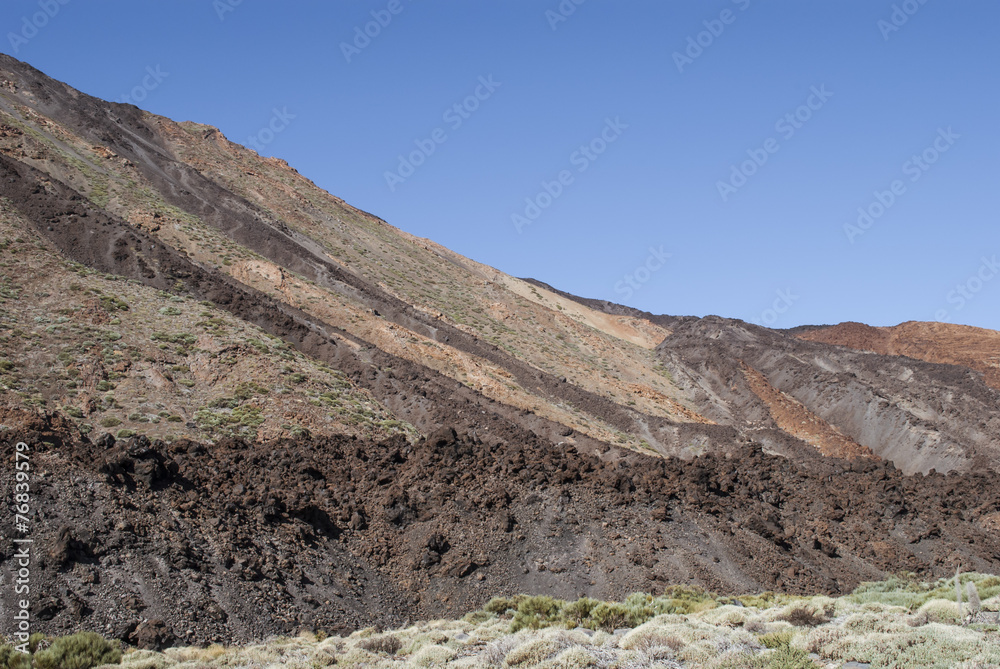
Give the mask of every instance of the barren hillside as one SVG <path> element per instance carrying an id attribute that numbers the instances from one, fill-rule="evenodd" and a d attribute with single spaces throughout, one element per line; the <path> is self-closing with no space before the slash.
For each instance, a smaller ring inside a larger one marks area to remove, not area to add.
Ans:
<path id="1" fill-rule="evenodd" d="M 844 323 L 831 327 L 811 329 L 796 335 L 805 340 L 828 343 L 888 355 L 905 356 L 929 362 L 964 366 L 982 373 L 984 382 L 995 389 L 1000 389 L 1000 332 L 974 327 L 944 323 L 908 322 L 892 327 L 873 327 L 858 323 Z"/>

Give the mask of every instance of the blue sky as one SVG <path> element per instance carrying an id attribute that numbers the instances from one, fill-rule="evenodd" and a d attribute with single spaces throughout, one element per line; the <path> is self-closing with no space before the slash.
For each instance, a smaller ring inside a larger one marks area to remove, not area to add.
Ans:
<path id="1" fill-rule="evenodd" d="M 997 218 L 1000 136 L 996 121 L 1000 83 L 1000 5 L 990 0 L 689 0 L 659 1 L 561 0 L 392 0 L 327 2 L 239 0 L 6 0 L 0 7 L 1 49 L 90 94 L 116 101 L 128 96 L 145 109 L 174 118 L 217 125 L 230 139 L 280 157 L 332 193 L 400 227 L 517 276 L 534 277 L 581 296 L 609 299 L 658 313 L 731 316 L 778 327 L 856 320 L 886 326 L 909 320 L 940 320 L 1000 329 L 1000 229 Z"/>

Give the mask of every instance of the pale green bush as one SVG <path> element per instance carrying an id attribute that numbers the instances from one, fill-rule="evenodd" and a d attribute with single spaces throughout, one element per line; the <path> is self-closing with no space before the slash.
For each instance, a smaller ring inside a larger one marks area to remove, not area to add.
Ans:
<path id="1" fill-rule="evenodd" d="M 958 606 L 955 601 L 950 601 L 939 599 L 935 599 L 927 602 L 919 607 L 918 612 L 927 615 L 930 622 L 947 623 L 958 623 Z"/>
<path id="2" fill-rule="evenodd" d="M 583 669 L 598 666 L 598 660 L 592 652 L 581 646 L 576 646 L 565 649 L 554 657 L 539 664 L 537 669 Z"/>
<path id="3" fill-rule="evenodd" d="M 745 607 L 739 607 L 731 605 L 723 605 L 694 615 L 699 619 L 707 623 L 715 625 L 723 625 L 732 627 L 743 626 L 751 618 L 756 619 L 757 616 Z"/>
<path id="4" fill-rule="evenodd" d="M 438 645 L 427 645 L 420 649 L 411 659 L 412 664 L 419 667 L 440 667 L 445 665 L 456 656 L 456 652 L 450 648 Z"/>
<path id="5" fill-rule="evenodd" d="M 511 667 L 520 667 L 527 668 L 536 665 L 558 653 L 563 648 L 553 640 L 544 638 L 530 641 L 513 649 L 505 658 L 505 665 Z"/>

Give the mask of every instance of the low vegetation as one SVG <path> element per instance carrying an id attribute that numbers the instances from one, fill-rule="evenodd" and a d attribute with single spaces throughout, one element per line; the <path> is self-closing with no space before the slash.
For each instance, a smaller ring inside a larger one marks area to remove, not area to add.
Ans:
<path id="1" fill-rule="evenodd" d="M 351 434 L 376 440 L 397 434 L 416 439 L 417 431 L 343 373 L 304 355 L 285 342 L 205 302 L 198 302 L 185 295 L 183 282 L 171 292 L 153 289 L 138 282 L 98 272 L 63 258 L 9 203 L 0 199 L 0 404 L 33 407 L 59 413 L 92 439 L 105 432 L 120 438 L 139 433 L 168 442 L 183 437 L 206 441 L 235 436 L 251 440 L 302 434 Z M 298 429 L 284 427 L 293 417 Z"/>
<path id="2" fill-rule="evenodd" d="M 393 631 L 363 629 L 345 637 L 313 633 L 243 647 L 171 648 L 161 653 L 142 650 L 118 651 L 118 645 L 89 632 L 53 640 L 34 635 L 30 644 L 34 656 L 18 654 L 10 645 L 0 646 L 0 667 L 89 669 L 99 665 L 139 669 L 206 669 L 210 667 L 280 668 L 313 668 L 330 666 L 377 667 L 499 667 L 510 669 L 608 668 L 819 669 L 846 667 L 947 669 L 1000 669 L 1000 627 L 996 616 L 1000 603 L 1000 576 L 963 573 L 959 584 L 965 594 L 975 590 L 977 607 L 966 606 L 960 619 L 954 578 L 927 583 L 904 576 L 862 585 L 851 594 L 840 598 L 787 596 L 773 593 L 735 598 L 714 595 L 698 588 L 674 587 L 659 595 L 635 594 L 618 603 L 584 598 L 570 602 L 546 596 L 497 597 L 460 620 L 428 622 Z"/>
<path id="3" fill-rule="evenodd" d="M 118 642 L 108 640 L 93 632 L 83 632 L 50 640 L 41 634 L 32 634 L 25 648 L 6 644 L 0 645 L 0 666 L 4 669 L 89 669 L 99 666 L 114 666 L 121 662 L 123 655 Z"/>

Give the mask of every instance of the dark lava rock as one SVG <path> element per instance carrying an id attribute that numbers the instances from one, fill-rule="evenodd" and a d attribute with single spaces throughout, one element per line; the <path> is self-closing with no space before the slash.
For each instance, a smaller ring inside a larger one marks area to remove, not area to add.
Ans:
<path id="1" fill-rule="evenodd" d="M 163 620 L 155 619 L 140 623 L 128 637 L 129 643 L 143 650 L 160 651 L 173 645 L 178 641 L 176 636 Z"/>

